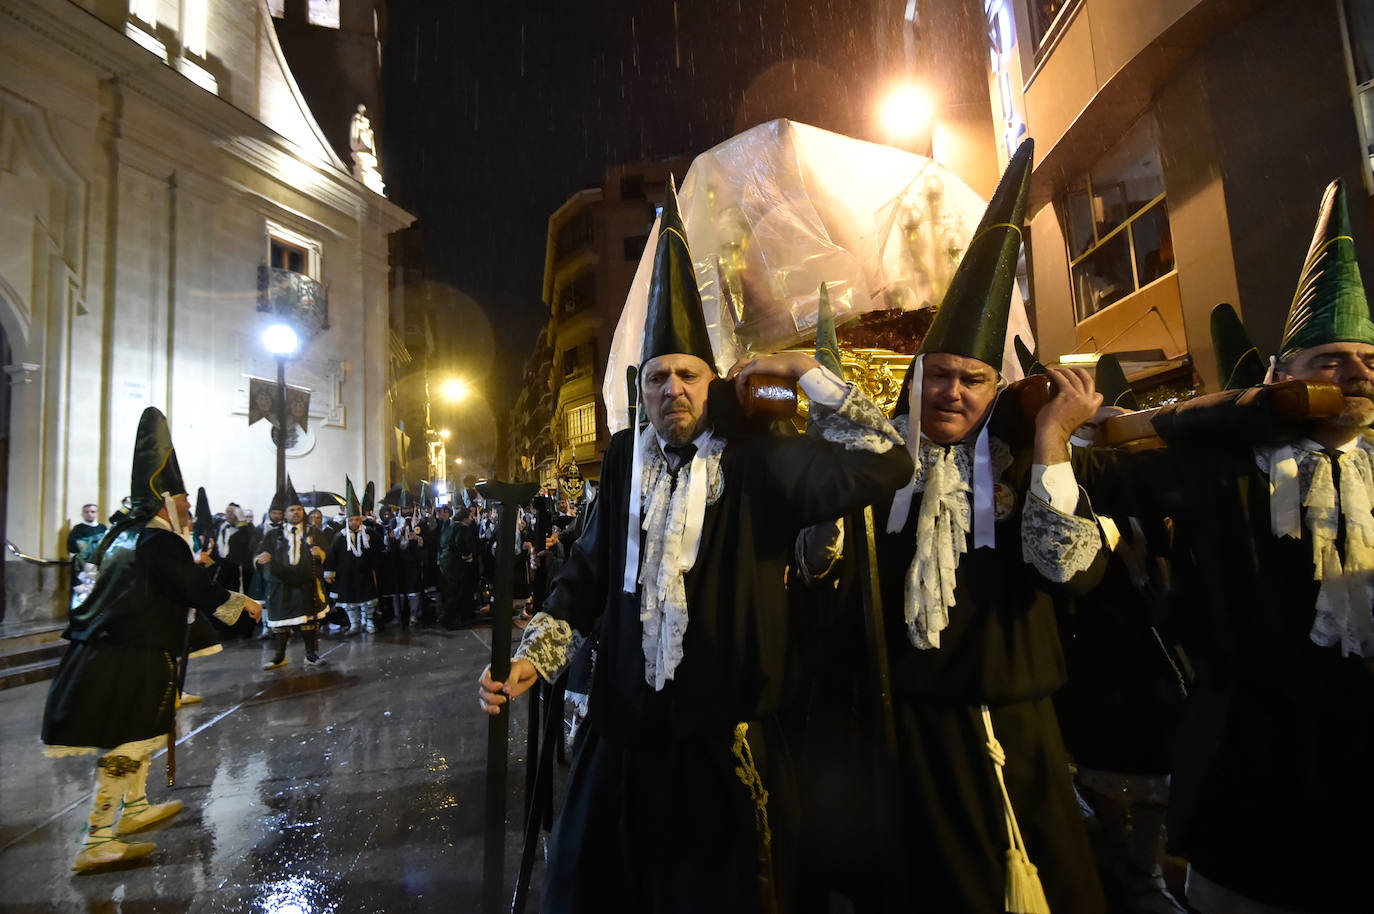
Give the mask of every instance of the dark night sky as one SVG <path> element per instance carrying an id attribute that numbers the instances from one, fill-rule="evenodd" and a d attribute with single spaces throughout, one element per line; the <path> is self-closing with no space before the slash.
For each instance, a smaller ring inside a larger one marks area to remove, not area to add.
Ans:
<path id="1" fill-rule="evenodd" d="M 389 4 L 383 75 L 387 109 L 382 138 L 384 167 L 391 197 L 417 215 L 424 232 L 427 277 L 456 287 L 479 302 L 493 324 L 499 347 L 497 375 L 488 380 L 498 401 L 508 401 L 519 369 L 545 319 L 540 298 L 548 217 L 575 189 L 601 181 L 607 164 L 700 153 L 748 126 L 783 115 L 831 129 L 854 132 L 856 112 L 866 109 L 876 65 L 872 48 L 871 0 L 830 0 L 809 4 L 791 0 L 594 0 L 474 3 L 468 0 L 394 0 Z"/>

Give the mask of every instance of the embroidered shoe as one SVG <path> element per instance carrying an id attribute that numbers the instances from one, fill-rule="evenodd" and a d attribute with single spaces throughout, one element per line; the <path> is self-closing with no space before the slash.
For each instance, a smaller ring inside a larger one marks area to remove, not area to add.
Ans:
<path id="1" fill-rule="evenodd" d="M 94 843 L 88 842 L 81 852 L 79 852 L 72 865 L 72 870 L 78 872 L 135 859 L 149 855 L 156 850 L 156 844 L 149 842 L 138 842 L 126 843 L 113 838 L 107 838 Z"/>
<path id="2" fill-rule="evenodd" d="M 183 801 L 177 800 L 162 804 L 149 804 L 146 797 L 128 803 L 121 803 L 121 814 L 115 829 L 115 834 L 121 836 L 132 833 L 175 815 L 183 809 Z"/>

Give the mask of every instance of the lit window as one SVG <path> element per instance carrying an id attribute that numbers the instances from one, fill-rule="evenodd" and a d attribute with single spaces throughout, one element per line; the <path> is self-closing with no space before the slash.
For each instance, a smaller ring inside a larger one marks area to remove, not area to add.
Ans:
<path id="1" fill-rule="evenodd" d="M 206 57 L 207 49 L 208 19 L 208 0 L 183 0 L 183 19 L 182 40 L 185 51 L 203 59 Z"/>
<path id="2" fill-rule="evenodd" d="M 1027 3 L 1033 42 L 1032 46 L 1037 50 L 1044 46 L 1051 37 L 1061 31 L 1063 23 L 1067 21 L 1071 9 L 1078 5 L 1078 0 L 1031 0 Z"/>
<path id="3" fill-rule="evenodd" d="M 130 0 L 130 14 L 148 26 L 154 26 L 158 23 L 156 13 L 157 7 L 157 0 Z"/>
<path id="4" fill-rule="evenodd" d="M 596 439 L 596 425 L 595 406 L 594 401 L 568 409 L 565 414 L 565 422 L 568 444 L 572 446 L 589 443 L 594 443 Z"/>
<path id="5" fill-rule="evenodd" d="M 1143 117 L 1057 205 L 1067 243 L 1077 319 L 1081 321 L 1175 269 L 1162 170 L 1153 131 L 1153 121 Z"/>
<path id="6" fill-rule="evenodd" d="M 336 29 L 340 27 L 339 0 L 309 0 L 307 15 L 308 22 L 314 25 Z"/>

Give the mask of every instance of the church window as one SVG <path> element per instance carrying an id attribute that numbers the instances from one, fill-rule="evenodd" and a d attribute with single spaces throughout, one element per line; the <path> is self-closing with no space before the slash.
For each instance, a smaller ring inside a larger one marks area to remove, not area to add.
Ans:
<path id="1" fill-rule="evenodd" d="M 339 0 L 309 0 L 307 12 L 307 19 L 310 24 L 335 29 L 340 28 L 340 17 Z"/>
<path id="2" fill-rule="evenodd" d="M 302 274 L 316 280 L 320 279 L 320 243 L 284 227 L 268 222 L 268 263 L 273 268 Z"/>

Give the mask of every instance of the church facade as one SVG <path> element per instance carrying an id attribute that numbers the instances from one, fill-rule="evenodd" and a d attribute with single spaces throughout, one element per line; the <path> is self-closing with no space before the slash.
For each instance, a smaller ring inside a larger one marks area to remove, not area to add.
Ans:
<path id="1" fill-rule="evenodd" d="M 65 585 L 14 554 L 63 559 L 67 527 L 89 501 L 106 517 L 127 493 L 130 455 L 139 414 L 150 404 L 166 412 L 189 486 L 204 486 L 216 511 L 233 499 L 262 517 L 275 485 L 276 449 L 267 420 L 249 424 L 252 379 L 277 380 L 277 359 L 263 344 L 263 330 L 291 307 L 311 312 L 302 347 L 284 364 L 287 384 L 309 390 L 308 426 L 288 436 L 287 469 L 298 489 L 341 490 L 344 476 L 384 479 L 390 424 L 387 387 L 389 281 L 388 237 L 413 219 L 382 195 L 373 139 L 365 121 L 351 125 L 363 162 L 344 163 L 316 121 L 286 62 L 265 0 L 0 0 L 0 346 L 5 374 L 0 419 L 7 455 L 0 520 L 7 541 L 5 621 L 59 617 Z"/>

